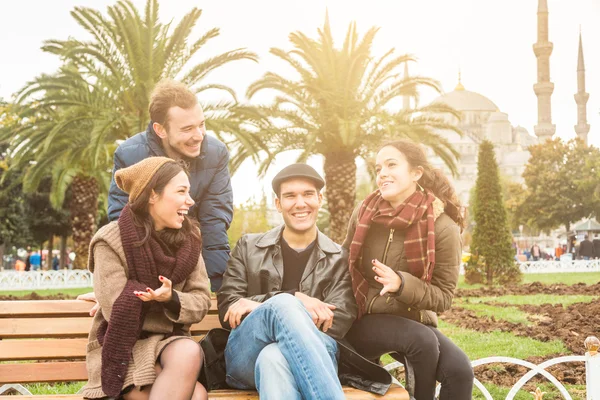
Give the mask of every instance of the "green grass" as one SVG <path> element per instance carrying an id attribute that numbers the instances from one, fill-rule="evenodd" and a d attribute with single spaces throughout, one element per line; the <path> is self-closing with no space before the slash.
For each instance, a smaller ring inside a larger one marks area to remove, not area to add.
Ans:
<path id="1" fill-rule="evenodd" d="M 523 359 L 532 356 L 544 356 L 559 353 L 570 353 L 561 341 L 556 340 L 548 342 L 541 342 L 534 339 L 523 337 L 518 337 L 506 332 L 492 331 L 494 332 L 484 333 L 462 328 L 440 321 L 439 329 L 466 353 L 470 360 L 474 360 L 486 357 L 495 356 L 501 356 L 518 358 Z"/>
<path id="2" fill-rule="evenodd" d="M 507 387 L 503 387 L 491 384 L 483 384 L 490 393 L 493 399 L 505 399 L 507 396 L 511 388 Z M 542 392 L 548 392 L 543 396 L 544 400 L 562 399 L 562 397 L 557 389 L 550 383 L 540 383 L 539 386 Z M 581 385 L 564 385 L 567 390 L 574 400 L 585 400 L 586 398 L 585 386 Z M 516 400 L 532 400 L 533 397 L 528 390 L 520 390 L 514 398 Z M 472 400 L 484 400 L 485 398 L 478 388 L 474 387 Z"/>
<path id="3" fill-rule="evenodd" d="M 488 297 L 468 297 L 468 303 L 505 303 L 513 305 L 522 305 L 527 304 L 531 305 L 554 304 L 561 304 L 564 306 L 568 306 L 575 303 L 588 303 L 598 299 L 598 296 L 584 295 L 559 295 L 538 294 L 534 295 L 512 295 Z M 460 303 L 462 307 L 466 303 Z"/>
<path id="4" fill-rule="evenodd" d="M 455 306 L 469 310 L 474 311 L 478 317 L 493 317 L 497 320 L 502 320 L 514 323 L 519 323 L 528 326 L 532 324 L 527 318 L 529 314 L 514 307 L 506 307 L 494 306 L 486 304 L 479 304 L 479 302 L 474 302 L 475 298 L 469 298 L 469 302 L 461 301 L 456 301 Z"/>
<path id="5" fill-rule="evenodd" d="M 523 274 L 523 283 L 540 282 L 546 284 L 554 284 L 563 283 L 567 285 L 572 285 L 578 283 L 585 283 L 589 285 L 600 282 L 600 272 L 578 272 L 574 273 L 554 273 L 532 274 Z"/>
<path id="6" fill-rule="evenodd" d="M 34 395 L 62 394 L 75 394 L 84 386 L 85 382 L 65 382 L 66 383 L 43 384 L 45 383 L 30 384 L 22 385 Z"/>
<path id="7" fill-rule="evenodd" d="M 28 289 L 30 290 L 5 291 L 0 291 L 0 295 L 11 295 L 17 297 L 21 297 L 26 296 L 34 292 L 41 296 L 46 296 L 55 295 L 60 293 L 71 296 L 75 296 L 93 291 L 93 288 L 89 287 L 88 288 L 58 289 L 34 290 Z"/>
<path id="8" fill-rule="evenodd" d="M 568 285 L 572 285 L 578 283 L 594 284 L 600 282 L 600 272 L 580 272 L 576 273 L 552 273 L 530 274 L 523 274 L 523 279 L 522 283 L 526 284 L 534 282 L 540 282 L 546 284 L 554 284 L 563 283 Z M 459 276 L 458 288 L 465 289 L 476 289 L 486 286 L 481 284 L 470 285 L 464 282 L 464 275 Z"/>

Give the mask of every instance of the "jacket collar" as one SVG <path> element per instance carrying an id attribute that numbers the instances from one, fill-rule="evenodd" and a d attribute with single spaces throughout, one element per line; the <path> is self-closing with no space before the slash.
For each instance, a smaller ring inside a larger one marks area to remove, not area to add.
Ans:
<path id="1" fill-rule="evenodd" d="M 146 132 L 148 143 L 154 155 L 168 157 L 166 153 L 162 144 L 161 140 L 156 133 L 153 128 L 153 123 L 154 122 L 150 121 L 147 128 Z M 196 158 L 190 161 L 190 166 L 193 170 L 197 169 L 200 165 L 200 161 L 205 158 L 208 150 L 208 141 L 206 135 L 203 141 L 202 140 L 200 155 Z"/>
<path id="2" fill-rule="evenodd" d="M 285 225 L 283 224 L 275 228 L 274 228 L 267 232 L 257 241 L 256 246 L 260 248 L 272 247 L 280 244 L 280 241 Z M 341 252 L 341 247 L 334 242 L 329 238 L 317 229 L 317 244 L 318 248 L 327 253 L 335 254 Z"/>

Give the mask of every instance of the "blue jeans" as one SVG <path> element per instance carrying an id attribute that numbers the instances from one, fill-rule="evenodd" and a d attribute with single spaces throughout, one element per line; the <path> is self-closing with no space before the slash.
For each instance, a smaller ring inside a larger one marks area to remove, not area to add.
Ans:
<path id="1" fill-rule="evenodd" d="M 225 351 L 226 371 L 226 382 L 231 387 L 244 390 L 257 388 L 261 400 L 280 399 L 345 399 L 337 374 L 337 344 L 335 340 L 318 330 L 300 300 L 290 294 L 279 294 L 266 301 L 245 317 L 243 323 L 231 332 Z"/>

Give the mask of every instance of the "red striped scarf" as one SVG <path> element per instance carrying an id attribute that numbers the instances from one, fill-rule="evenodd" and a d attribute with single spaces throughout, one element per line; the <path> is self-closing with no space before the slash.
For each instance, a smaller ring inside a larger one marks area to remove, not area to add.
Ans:
<path id="1" fill-rule="evenodd" d="M 366 198 L 362 204 L 358 214 L 358 223 L 350 246 L 349 265 L 354 293 L 359 308 L 358 317 L 362 317 L 366 310 L 368 283 L 360 271 L 358 260 L 369 229 L 372 223 L 376 223 L 391 229 L 406 230 L 404 242 L 404 250 L 407 260 L 409 272 L 413 275 L 427 282 L 431 280 L 435 262 L 435 239 L 434 224 L 435 220 L 432 204 L 435 200 L 433 193 L 427 190 L 418 190 L 402 203 L 398 208 L 394 209 L 388 201 L 383 199 L 378 189 Z"/>

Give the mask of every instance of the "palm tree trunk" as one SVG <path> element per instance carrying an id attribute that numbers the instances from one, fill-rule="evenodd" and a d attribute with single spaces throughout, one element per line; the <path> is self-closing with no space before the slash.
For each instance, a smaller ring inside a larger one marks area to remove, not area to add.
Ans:
<path id="1" fill-rule="evenodd" d="M 50 234 L 48 241 L 47 266 L 48 270 L 53 270 L 53 256 L 54 238 L 54 234 Z"/>
<path id="2" fill-rule="evenodd" d="M 61 237 L 60 248 L 60 258 L 59 263 L 60 261 L 59 267 L 61 270 L 65 268 L 66 268 L 68 255 L 66 250 L 67 244 L 67 236 L 63 236 Z"/>
<path id="3" fill-rule="evenodd" d="M 44 248 L 44 241 L 41 241 L 39 248 L 41 249 L 39 250 L 40 256 L 40 270 L 43 270 L 44 268 L 43 250 Z"/>
<path id="4" fill-rule="evenodd" d="M 356 167 L 354 154 L 350 152 L 332 152 L 324 155 L 324 170 L 326 185 L 326 196 L 328 208 L 330 214 L 329 237 L 337 243 L 342 243 L 345 238 L 349 221 L 355 204 L 356 182 Z"/>
<path id="5" fill-rule="evenodd" d="M 72 195 L 70 207 L 73 235 L 74 249 L 76 256 L 74 263 L 74 269 L 85 269 L 87 265 L 89 248 L 89 245 L 96 230 L 96 218 L 98 206 L 99 188 L 95 178 L 78 175 L 73 179 L 71 185 Z"/>

